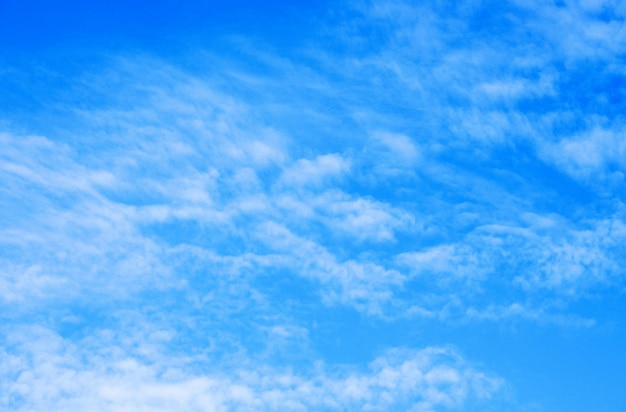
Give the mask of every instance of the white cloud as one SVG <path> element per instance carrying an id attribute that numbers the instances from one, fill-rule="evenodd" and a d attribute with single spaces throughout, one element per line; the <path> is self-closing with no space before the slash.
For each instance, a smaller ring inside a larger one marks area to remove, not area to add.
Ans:
<path id="1" fill-rule="evenodd" d="M 371 239 L 376 240 L 394 240 L 394 230 L 406 228 L 412 220 L 409 214 L 383 203 L 361 198 L 355 200 L 349 199 L 332 199 L 336 196 L 322 196 L 317 200 L 323 202 L 322 210 L 325 212 L 327 223 L 332 230 L 342 231 L 348 234 L 353 238 L 359 240 Z"/>
<path id="2" fill-rule="evenodd" d="M 622 29 L 623 18 L 626 14 L 626 9 L 621 2 L 607 1 L 573 1 L 561 6 L 555 4 L 517 1 L 517 3 L 536 14 L 532 22 L 532 28 L 545 36 L 546 40 L 562 55 L 571 61 L 578 61 L 589 58 L 597 58 L 608 61 L 615 61 L 623 51 L 625 44 L 624 40 L 626 35 Z"/>
<path id="3" fill-rule="evenodd" d="M 397 321 L 420 325 L 520 321 L 562 326 L 591 327 L 597 320 L 574 311 L 586 312 L 589 295 L 624 289 L 626 229 L 622 198 L 626 152 L 617 91 L 601 75 L 622 73 L 624 7 L 615 1 L 586 0 L 562 5 L 465 2 L 412 4 L 404 1 L 364 2 L 347 11 L 338 27 L 322 29 L 329 38 L 280 57 L 242 39 L 231 59 L 200 53 L 181 58 L 178 67 L 158 59 L 131 56 L 113 60 L 69 80 L 80 95 L 64 89 L 37 113 L 37 122 L 12 120 L 0 140 L 0 252 L 0 308 L 7 314 L 0 351 L 0 409 L 17 411 L 322 410 L 511 410 L 491 405 L 504 382 L 473 367 L 451 348 L 434 346 L 421 350 L 393 350 L 400 335 L 373 337 L 363 348 L 388 347 L 373 363 L 352 366 L 324 363 L 318 351 L 333 351 L 316 333 L 338 334 L 337 340 L 356 332 L 397 328 Z M 574 185 L 564 174 L 593 188 L 588 200 L 550 180 L 552 175 Z M 312 331 L 330 319 L 338 331 Z M 436 333 L 422 337 L 437 346 L 441 337 Z M 35 130 L 40 136 L 15 133 L 16 129 Z"/>
<path id="4" fill-rule="evenodd" d="M 276 204 L 280 209 L 293 214 L 299 218 L 309 221 L 322 223 L 328 228 L 329 236 L 343 238 L 353 242 L 374 241 L 395 241 L 395 231 L 409 231 L 414 221 L 413 216 L 403 210 L 373 199 L 349 195 L 348 193 L 336 190 L 328 190 L 318 194 L 307 192 L 293 193 L 286 191 L 279 192 Z"/>
<path id="5" fill-rule="evenodd" d="M 404 281 L 407 290 L 423 290 L 414 296 L 406 312 L 407 316 L 449 319 L 474 319 L 498 321 L 509 318 L 523 319 L 535 322 L 589 327 L 596 320 L 567 313 L 568 304 L 591 294 L 623 284 L 623 266 L 624 222 L 620 219 L 589 221 L 586 229 L 579 229 L 557 216 L 541 216 L 530 214 L 524 216 L 519 225 L 490 225 L 480 226 L 456 242 L 399 254 L 396 259 L 399 270 L 405 270 L 408 274 Z M 496 294 L 494 290 L 504 291 Z"/>
<path id="6" fill-rule="evenodd" d="M 374 135 L 374 138 L 387 148 L 387 149 L 393 157 L 389 162 L 398 162 L 412 164 L 419 160 L 421 154 L 418 147 L 409 137 L 405 135 L 386 132 L 379 132 Z"/>
<path id="7" fill-rule="evenodd" d="M 344 261 L 339 259 L 322 246 L 293 234 L 285 227 L 273 222 L 269 222 L 260 227 L 257 233 L 258 238 L 272 247 L 273 251 L 282 255 L 279 265 L 285 264 L 295 274 L 317 281 L 322 286 L 321 293 L 329 304 L 342 304 L 354 307 L 371 314 L 383 315 L 383 307 L 392 303 L 393 299 L 393 289 L 401 286 L 404 277 L 397 271 L 388 269 L 376 263 L 349 259 Z"/>
<path id="8" fill-rule="evenodd" d="M 420 350 L 391 350 L 362 370 L 347 368 L 335 370 L 319 362 L 307 371 L 297 372 L 251 363 L 233 369 L 207 368 L 205 373 L 192 372 L 187 361 L 161 353 L 148 361 L 133 356 L 128 348 L 111 346 L 106 338 L 72 343 L 45 328 L 17 329 L 10 337 L 10 349 L 1 351 L 1 384 L 0 407 L 16 411 L 71 410 L 98 411 L 207 411 L 340 410 L 347 409 L 380 411 L 394 409 L 429 411 L 448 409 L 461 409 L 469 405 L 489 404 L 490 400 L 502 392 L 504 381 L 473 368 L 451 348 L 432 347 Z"/>
<path id="9" fill-rule="evenodd" d="M 623 242 L 624 234 L 623 228 L 624 224 L 620 219 L 594 222 L 592 228 L 585 230 L 572 230 L 561 238 L 539 237 L 537 244 L 533 247 L 532 258 L 538 266 L 538 270 L 521 275 L 516 276 L 515 281 L 525 288 L 533 289 L 538 288 L 548 288 L 563 294 L 573 294 L 584 293 L 585 288 L 600 285 L 609 285 L 619 281 L 619 275 L 623 257 L 619 245 Z"/>
<path id="10" fill-rule="evenodd" d="M 623 155 L 620 130 L 603 125 L 560 140 L 541 134 L 535 118 L 515 106 L 524 99 L 551 98 L 561 93 L 558 72 L 545 49 L 535 42 L 526 48 L 513 41 L 517 28 L 497 40 L 480 33 L 457 45 L 469 29 L 464 20 L 481 6 L 465 4 L 447 15 L 435 5 L 414 6 L 403 1 L 365 5 L 347 30 L 382 29 L 381 44 L 366 52 L 353 43 L 341 59 L 314 49 L 311 67 L 258 52 L 273 74 L 267 77 L 217 61 L 229 80 L 210 74 L 196 75 L 161 61 L 142 58 L 119 59 L 98 74 L 86 74 L 80 85 L 89 94 L 103 98 L 102 108 L 65 113 L 74 128 L 62 136 L 24 138 L 4 133 L 2 167 L 11 204 L 21 222 L 5 226 L 0 239 L 20 252 L 5 259 L 18 261 L 2 276 L 13 301 L 29 296 L 15 273 L 22 273 L 34 282 L 33 295 L 54 297 L 59 284 L 129 293 L 157 285 L 178 288 L 180 283 L 168 278 L 179 262 L 194 260 L 193 248 L 232 263 L 229 270 L 275 267 L 287 268 L 290 276 L 314 279 L 328 303 L 343 304 L 379 315 L 385 306 L 406 307 L 399 297 L 407 290 L 407 279 L 431 281 L 438 285 L 433 293 L 447 299 L 451 285 L 465 284 L 470 295 L 489 284 L 497 267 L 510 270 L 504 281 L 530 292 L 535 289 L 568 291 L 573 297 L 587 286 L 615 278 L 618 253 L 607 253 L 598 240 L 585 240 L 585 222 L 555 223 L 566 235 L 516 224 L 517 214 L 532 210 L 538 198 L 523 171 L 513 170 L 503 179 L 510 158 L 491 156 L 499 150 L 513 150 L 520 141 L 540 147 L 540 156 L 571 175 L 592 179 L 608 167 L 613 183 L 620 182 Z M 316 120 L 337 117 L 324 106 L 331 99 L 348 115 L 350 126 L 328 134 L 341 139 L 325 144 L 293 127 L 293 112 L 285 106 L 304 107 Z M 284 79 L 301 75 L 319 81 L 314 88 L 305 87 L 317 100 L 285 92 Z M 287 247 L 277 242 L 264 223 L 273 222 L 290 238 Z M 338 92 L 332 86 L 343 81 L 356 86 Z M 457 213 L 461 204 L 471 204 L 472 213 Z M 543 19 L 548 11 L 540 9 L 528 19 Z M 362 102 L 362 87 L 373 100 Z M 244 80 L 243 92 L 231 79 Z M 601 6 L 586 4 L 590 14 Z M 536 161 L 531 149 L 523 155 Z M 267 90 L 282 91 L 277 97 Z"/>
<path id="11" fill-rule="evenodd" d="M 619 129 L 606 129 L 597 126 L 579 135 L 565 138 L 556 143 L 545 143 L 541 149 L 542 156 L 562 170 L 574 178 L 587 183 L 595 184 L 594 180 L 601 179 L 603 184 L 623 185 L 626 171 L 626 131 Z"/>
<path id="12" fill-rule="evenodd" d="M 480 249 L 489 247 L 489 243 L 483 243 L 480 248 L 472 247 L 472 245 L 459 242 L 458 244 L 449 244 L 432 247 L 423 251 L 402 253 L 396 258 L 402 266 L 408 267 L 413 276 L 423 277 L 425 276 L 439 284 L 454 284 L 460 281 L 471 284 L 483 279 L 490 270 L 490 265 L 493 261 Z"/>
<path id="13" fill-rule="evenodd" d="M 285 170 L 281 177 L 280 182 L 286 185 L 300 187 L 309 185 L 314 186 L 318 186 L 335 177 L 340 177 L 349 171 L 350 166 L 350 162 L 337 154 L 318 155 L 314 160 L 300 159 L 293 165 Z"/>
<path id="14" fill-rule="evenodd" d="M 471 319 L 475 320 L 502 321 L 511 322 L 518 319 L 529 320 L 542 324 L 555 325 L 572 328 L 590 328 L 596 325 L 596 320 L 591 318 L 585 318 L 573 315 L 566 315 L 559 313 L 552 313 L 550 307 L 541 307 L 537 308 L 532 304 L 515 302 L 507 305 L 489 305 L 485 308 L 480 308 L 470 307 L 465 311 L 465 315 Z"/>
<path id="15" fill-rule="evenodd" d="M 178 245 L 192 244 L 210 254 L 236 243 L 230 256 L 255 267 L 247 258 L 262 259 L 257 250 L 271 246 L 263 267 L 287 268 L 291 275 L 315 280 L 327 303 L 347 305 L 371 314 L 383 314 L 385 307 L 407 307 L 396 299 L 407 286 L 406 279 L 425 279 L 439 286 L 433 291 L 445 300 L 452 284 L 465 284 L 468 295 L 481 290 L 504 260 L 512 261 L 510 282 L 530 292 L 535 287 L 553 290 L 561 288 L 574 296 L 586 286 L 605 282 L 602 271 L 616 272 L 616 257 L 572 234 L 571 242 L 550 234 L 532 233 L 527 227 L 514 234 L 510 222 L 485 226 L 479 217 L 467 224 L 471 233 L 462 240 L 436 243 L 428 250 L 397 243 L 398 234 L 416 239 L 450 229 L 443 222 L 456 206 L 438 195 L 421 195 L 421 187 L 399 187 L 418 196 L 397 206 L 377 194 L 365 196 L 351 189 L 359 174 L 371 173 L 374 187 L 380 170 L 398 168 L 424 177 L 497 212 L 496 220 L 519 212 L 510 189 L 441 161 L 437 156 L 450 155 L 450 148 L 403 134 L 375 131 L 364 150 L 318 155 L 294 160 L 287 148 L 295 144 L 284 131 L 274 131 L 255 118 L 245 122 L 251 109 L 231 96 L 227 98 L 213 91 L 211 85 L 166 65 L 159 71 L 148 71 L 145 84 L 156 80 L 180 92 L 160 100 L 163 90 L 152 85 L 144 106 L 124 112 L 120 109 L 80 114 L 95 123 L 110 140 L 109 144 L 84 153 L 75 145 L 79 129 L 63 143 L 40 137 L 25 140 L 6 133 L 2 137 L 6 147 L 2 163 L 4 176 L 22 193 L 11 200 L 18 209 L 26 198 L 42 206 L 21 215 L 25 223 L 20 227 L 8 225 L 1 233 L 4 244 L 35 252 L 13 265 L 13 274 L 4 273 L 5 299 L 20 300 L 30 295 L 15 279 L 16 273 L 37 273 L 32 295 L 53 297 L 58 291 L 57 284 L 69 284 L 76 297 L 84 290 L 114 290 L 122 295 L 148 287 L 181 287 L 182 283 L 169 277 L 176 266 L 173 256 L 188 263 L 195 255 L 182 256 Z M 618 134 L 603 130 L 575 140 L 560 142 L 554 160 L 565 169 L 590 167 L 598 169 L 603 162 L 620 164 Z M 502 132 L 525 122 L 523 118 L 477 109 L 474 119 L 467 110 L 459 112 L 459 134 L 480 136 L 501 142 Z M 290 240 L 282 247 L 263 222 L 275 222 Z M 158 231 L 161 224 L 189 225 L 189 236 Z M 371 242 L 395 244 L 394 253 L 372 253 Z M 514 257 L 503 245 L 510 241 L 524 258 Z M 128 140 L 109 130 L 114 124 L 122 129 Z M 347 253 L 336 245 L 349 243 L 356 249 Z M 496 226 L 511 228 L 510 234 L 495 233 Z M 134 90 L 132 71 L 125 87 Z M 437 308 L 427 305 L 421 308 L 431 314 Z M 425 232 L 424 222 L 436 222 Z M 181 115 L 173 121 L 168 110 Z M 404 178 L 390 174 L 379 179 Z M 535 264 L 525 268 L 527 256 Z M 566 233 L 578 231 L 573 223 Z M 44 270 L 27 272 L 30 266 Z M 253 232 L 261 226 L 261 236 Z"/>

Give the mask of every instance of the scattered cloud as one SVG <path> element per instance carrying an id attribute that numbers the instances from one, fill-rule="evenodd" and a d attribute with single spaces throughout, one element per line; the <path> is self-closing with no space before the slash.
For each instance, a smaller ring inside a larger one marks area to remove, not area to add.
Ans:
<path id="1" fill-rule="evenodd" d="M 349 162 L 336 154 L 322 155 L 313 160 L 303 159 L 298 160 L 293 166 L 284 171 L 281 178 L 281 182 L 286 185 L 298 187 L 310 185 L 316 186 L 325 183 L 325 180 L 345 173 L 349 168 Z"/>
<path id="2" fill-rule="evenodd" d="M 425 348 L 405 348 L 398 337 L 376 338 L 365 355 L 354 348 L 354 365 L 325 360 L 330 350 L 317 341 L 316 323 L 326 316 L 338 324 L 337 341 L 360 328 L 358 322 L 395 327 L 402 322 L 436 327 L 508 322 L 592 329 L 603 322 L 595 303 L 604 294 L 623 293 L 626 282 L 626 218 L 623 195 L 626 152 L 623 115 L 624 7 L 618 1 L 532 2 L 411 2 L 395 1 L 344 3 L 331 10 L 306 46 L 278 51 L 251 38 L 223 38 L 228 53 L 209 48 L 173 58 L 131 54 L 102 58 L 58 84 L 55 72 L 22 67 L 0 72 L 1 85 L 9 74 L 47 83 L 47 97 L 31 91 L 27 80 L 18 82 L 11 91 L 26 107 L 0 102 L 0 307 L 5 327 L 0 329 L 0 409 L 7 410 L 391 410 L 488 410 L 507 387 L 504 380 L 472 366 L 435 334 Z"/>

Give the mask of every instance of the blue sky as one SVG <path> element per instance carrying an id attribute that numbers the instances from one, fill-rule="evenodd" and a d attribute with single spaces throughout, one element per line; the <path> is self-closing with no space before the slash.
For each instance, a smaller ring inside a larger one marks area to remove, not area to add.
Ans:
<path id="1" fill-rule="evenodd" d="M 248 2 L 56 2 L 3 0 L 0 9 L 0 411 L 551 411 L 626 411 L 626 204 L 626 95 L 626 6 L 616 0 L 506 1 Z"/>

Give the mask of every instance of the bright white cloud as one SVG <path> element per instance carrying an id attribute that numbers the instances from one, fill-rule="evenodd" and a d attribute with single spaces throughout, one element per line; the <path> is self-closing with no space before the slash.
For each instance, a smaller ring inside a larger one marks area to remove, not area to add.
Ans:
<path id="1" fill-rule="evenodd" d="M 624 184 L 624 173 L 626 173 L 626 142 L 624 130 L 616 129 L 593 128 L 579 136 L 565 138 L 556 143 L 546 143 L 542 148 L 542 154 L 549 161 L 574 178 L 588 184 L 594 184 L 594 180 L 600 179 L 602 183 L 617 186 Z"/>
<path id="2" fill-rule="evenodd" d="M 293 166 L 285 170 L 281 178 L 281 182 L 287 185 L 292 185 L 297 187 L 310 185 L 317 186 L 326 183 L 326 179 L 331 179 L 336 176 L 341 176 L 349 170 L 350 164 L 347 160 L 336 154 L 319 155 L 315 160 L 302 159 L 298 160 Z"/>
<path id="3" fill-rule="evenodd" d="M 379 411 L 400 408 L 404 410 L 425 411 L 462 408 L 466 405 L 477 405 L 501 394 L 503 383 L 500 379 L 473 368 L 452 349 L 435 347 L 418 350 L 392 350 L 379 357 L 363 370 L 348 368 L 336 370 L 319 363 L 307 372 L 294 372 L 251 363 L 225 372 L 212 372 L 210 367 L 205 374 L 192 372 L 186 360 L 179 358 L 166 359 L 166 354 L 157 352 L 143 360 L 129 353 L 127 348 L 111 345 L 105 334 L 98 339 L 70 342 L 43 327 L 17 330 L 9 336 L 9 348 L 2 351 L 0 407 L 16 411 L 70 410 L 99 411 L 139 410 L 144 411 L 239 411 L 249 410 L 266 411 L 335 410 L 352 409 Z M 167 334 L 153 334 L 143 338 L 151 338 L 160 348 L 167 340 Z"/>

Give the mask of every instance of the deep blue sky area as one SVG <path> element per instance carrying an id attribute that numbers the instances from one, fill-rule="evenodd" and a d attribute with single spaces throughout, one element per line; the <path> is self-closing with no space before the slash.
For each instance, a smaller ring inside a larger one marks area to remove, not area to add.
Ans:
<path id="1" fill-rule="evenodd" d="M 278 2 L 254 2 L 239 0 L 226 2 L 168 1 L 146 2 L 109 1 L 104 2 L 61 1 L 57 2 L 8 0 L 0 2 L 0 44 L 5 56 L 15 53 L 38 53 L 50 48 L 73 47 L 97 47 L 115 49 L 134 47 L 154 52 L 174 52 L 179 48 L 186 48 L 185 40 L 194 39 L 200 43 L 224 35 L 244 35 L 288 44 L 316 29 L 316 23 L 326 12 L 326 3 L 319 1 L 301 1 L 289 4 Z"/>
<path id="2" fill-rule="evenodd" d="M 626 62 L 626 7 L 614 0 L 545 2 L 460 0 L 402 1 L 201 2 L 196 0 L 143 2 L 27 1 L 0 0 L 0 412 L 77 411 L 481 411 L 626 411 Z"/>

